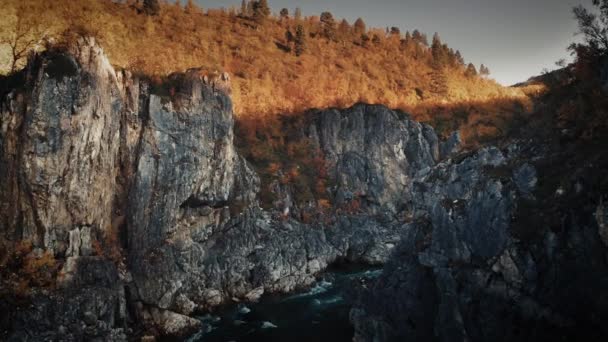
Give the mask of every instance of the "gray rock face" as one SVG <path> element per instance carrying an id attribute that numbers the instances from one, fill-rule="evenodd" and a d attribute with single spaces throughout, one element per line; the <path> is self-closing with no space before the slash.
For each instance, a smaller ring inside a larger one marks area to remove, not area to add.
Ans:
<path id="1" fill-rule="evenodd" d="M 598 227 L 590 218 L 593 211 L 578 213 L 570 212 L 560 225 L 547 229 L 530 226 L 530 206 L 536 203 L 531 194 L 536 190 L 537 172 L 533 166 L 522 162 L 517 154 L 504 155 L 499 149 L 489 147 L 474 153 L 440 163 L 429 173 L 415 180 L 412 189 L 412 222 L 408 224 L 401 241 L 388 262 L 381 277 L 368 289 L 359 289 L 356 295 L 357 303 L 351 312 L 351 320 L 355 327 L 355 341 L 437 340 L 442 341 L 473 341 L 552 340 L 566 336 L 572 339 L 600 339 L 608 333 L 602 323 L 608 316 L 604 289 L 608 284 L 604 260 L 606 251 L 599 238 Z M 538 237 L 521 240 L 522 230 L 537 231 Z"/>
<path id="2" fill-rule="evenodd" d="M 3 214 L 3 234 L 13 239 L 26 239 L 62 255 L 67 247 L 65 243 L 68 232 L 77 226 L 93 225 L 102 230 L 111 224 L 115 184 L 114 169 L 119 149 L 119 135 L 122 104 L 118 99 L 120 91 L 117 86 L 115 72 L 100 48 L 91 41 L 84 41 L 69 54 L 58 54 L 46 59 L 38 58 L 27 72 L 27 93 L 12 92 L 3 102 L 1 113 L 2 127 L 1 140 L 2 188 L 0 192 L 0 204 Z"/>
<path id="3" fill-rule="evenodd" d="M 384 107 L 360 105 L 344 111 L 327 110 L 311 114 L 306 134 L 326 154 L 336 187 L 331 190 L 339 204 L 359 197 L 365 205 L 356 213 L 335 215 L 330 221 L 305 224 L 258 208 L 257 197 L 260 184 L 258 176 L 235 150 L 231 102 L 227 95 L 229 77 L 223 74 L 212 80 L 195 70 L 173 75 L 161 85 L 113 68 L 93 39 L 83 39 L 68 51 L 49 51 L 35 58 L 24 73 L 26 84 L 11 91 L 3 98 L 0 113 L 0 203 L 1 209 L 0 232 L 3 244 L 10 245 L 27 239 L 37 248 L 50 251 L 61 267 L 55 291 L 40 290 L 35 298 L 49 317 L 34 329 L 25 320 L 42 314 L 37 310 L 12 311 L 1 323 L 11 338 L 19 339 L 25 331 L 38 338 L 69 338 L 125 339 L 125 326 L 140 325 L 157 335 L 182 336 L 199 325 L 187 315 L 233 300 L 256 300 L 264 293 L 290 291 L 313 283 L 315 276 L 333 262 L 345 260 L 378 264 L 385 262 L 402 235 L 403 225 L 397 217 L 410 201 L 411 179 L 431 169 L 439 158 L 439 142 L 433 130 Z M 2 305 L 10 307 L 11 301 L 2 301 Z"/>
<path id="4" fill-rule="evenodd" d="M 332 177 L 336 182 L 335 199 L 337 206 L 356 197 L 364 199 L 365 208 L 371 212 L 381 212 L 387 210 L 391 212 L 399 212 L 407 199 L 404 189 L 411 184 L 411 179 L 418 173 L 431 168 L 439 158 L 438 145 L 438 138 L 430 126 L 405 118 L 403 114 L 391 110 L 383 106 L 363 105 L 357 105 L 344 111 L 328 110 L 312 113 L 312 123 L 309 134 L 310 138 L 324 153 Z"/>
<path id="5" fill-rule="evenodd" d="M 455 131 L 457 132 L 452 133 L 448 139 L 440 144 L 440 155 L 441 159 L 444 159 L 455 153 L 457 153 L 461 150 L 462 146 L 462 141 L 461 136 L 459 131 Z"/>

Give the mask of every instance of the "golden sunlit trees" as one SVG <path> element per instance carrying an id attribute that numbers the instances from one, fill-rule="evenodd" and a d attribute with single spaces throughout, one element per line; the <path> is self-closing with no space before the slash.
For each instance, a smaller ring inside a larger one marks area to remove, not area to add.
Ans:
<path id="1" fill-rule="evenodd" d="M 207 9 L 204 13 L 194 0 L 183 9 L 172 2 L 159 1 L 159 11 L 155 17 L 145 14 L 142 1 L 126 3 L 108 0 L 55 0 L 51 3 L 37 0 L 4 0 L 9 4 L 0 9 L 3 16 L 1 35 L 6 37 L 17 32 L 14 18 L 17 6 L 23 3 L 49 4 L 45 10 L 23 11 L 18 13 L 34 13 L 34 19 L 40 23 L 35 35 L 39 42 L 44 35 L 60 40 L 63 31 L 69 28 L 76 35 L 94 35 L 103 47 L 111 62 L 118 68 L 126 68 L 159 79 L 171 73 L 199 67 L 206 73 L 226 71 L 232 74 L 232 98 L 237 116 L 253 115 L 266 117 L 279 113 L 299 112 L 312 107 L 349 106 L 357 102 L 381 103 L 391 107 L 407 108 L 421 101 L 459 101 L 484 99 L 506 91 L 493 81 L 476 77 L 466 78 L 464 61 L 449 63 L 443 70 L 447 87 L 434 87 L 432 50 L 425 46 L 423 34 L 415 30 L 416 41 L 410 33 L 403 41 L 395 34 L 387 39 L 384 29 L 368 29 L 361 19 L 351 28 L 341 18 L 339 28 L 332 14 L 323 14 L 323 21 L 317 16 L 303 17 L 295 11 L 293 18 L 266 17 L 262 22 L 253 23 L 250 15 L 245 16 L 232 11 Z M 335 40 L 326 38 L 323 29 L 329 22 L 338 36 Z M 11 59 L 6 55 L 3 72 L 9 72 Z M 4 43 L 0 49 L 8 54 L 9 45 Z M 21 58 L 15 69 L 22 67 L 25 59 Z M 247 13 L 249 6 L 253 1 L 244 2 Z"/>

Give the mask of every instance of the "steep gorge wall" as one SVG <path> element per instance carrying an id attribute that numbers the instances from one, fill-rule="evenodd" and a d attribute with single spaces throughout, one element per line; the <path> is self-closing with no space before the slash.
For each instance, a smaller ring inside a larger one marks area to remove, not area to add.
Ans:
<path id="1" fill-rule="evenodd" d="M 608 297 L 605 290 L 608 285 L 608 246 L 605 242 L 604 207 L 594 179 L 601 181 L 606 164 L 603 151 L 598 155 L 574 149 L 572 155 L 565 152 L 569 147 L 554 151 L 533 140 L 514 142 L 502 149 L 490 147 L 441 162 L 428 173 L 414 180 L 409 195 L 413 202 L 411 220 L 406 226 L 402 238 L 377 281 L 360 287 L 353 296 L 356 303 L 351 311 L 351 321 L 355 327 L 355 341 L 435 340 L 440 341 L 508 341 L 603 340 L 608 334 L 604 323 L 608 317 Z"/>
<path id="2" fill-rule="evenodd" d="M 122 340 L 140 327 L 159 335 L 182 335 L 200 327 L 200 322 L 187 316 L 231 300 L 255 300 L 266 292 L 289 291 L 313 283 L 316 274 L 338 259 L 383 264 L 400 238 L 403 225 L 397 214 L 403 210 L 408 198 L 402 198 L 412 176 L 435 165 L 442 149 L 432 129 L 381 106 L 359 105 L 345 111 L 318 111 L 303 132 L 327 155 L 336 187 L 330 190 L 339 202 L 357 196 L 364 197 L 367 204 L 361 212 L 333 216 L 331 223 L 317 222 L 306 224 L 258 207 L 259 178 L 235 150 L 232 111 L 225 76 L 210 80 L 195 70 L 173 75 L 159 85 L 125 71 L 115 71 L 93 39 L 83 39 L 65 50 L 49 51 L 33 58 L 17 86 L 2 99 L 0 146 L 0 203 L 2 210 L 0 233 L 9 254 L 20 242 L 31 241 L 33 249 L 27 257 L 36 260 L 49 252 L 59 265 L 55 289 L 33 289 L 30 300 L 37 304 L 21 311 L 11 309 L 15 303 L 7 297 L 0 303 L 9 313 L 1 323 L 11 338 L 18 339 L 26 334 L 40 338 L 100 338 Z"/>
<path id="3" fill-rule="evenodd" d="M 175 93 L 169 101 L 161 89 L 152 89 L 152 84 L 125 71 L 116 72 L 93 39 L 82 39 L 64 51 L 50 51 L 34 58 L 22 75 L 24 81 L 3 99 L 1 112 L 2 132 L 0 139 L 1 189 L 0 193 L 2 241 L 10 255 L 12 245 L 27 241 L 34 246 L 33 254 L 50 253 L 61 266 L 56 286 L 72 294 L 87 286 L 104 293 L 99 296 L 82 294 L 82 301 L 92 304 L 60 307 L 52 310 L 76 312 L 66 316 L 66 324 L 81 320 L 84 315 L 77 306 L 91 306 L 90 313 L 97 318 L 90 323 L 94 328 L 102 322 L 103 327 L 91 333 L 107 334 L 113 326 L 126 321 L 126 298 L 137 300 L 138 282 L 132 280 L 131 271 L 143 284 L 151 280 L 137 268 L 155 247 L 171 242 L 172 237 L 192 225 L 203 231 L 211 226 L 218 226 L 228 218 L 225 208 L 230 201 L 254 202 L 256 177 L 234 150 L 232 107 L 224 89 L 224 79 L 210 80 L 194 71 L 174 77 Z M 197 321 L 156 311 L 148 320 L 167 329 L 159 333 L 179 333 L 179 329 L 197 325 Z M 153 305 L 159 300 L 154 294 L 144 293 Z M 18 325 L 30 312 L 7 324 Z M 164 322 L 180 320 L 173 328 Z M 122 312 L 120 321 L 114 317 L 114 312 Z M 40 332 L 54 324 L 41 325 Z M 69 330 L 77 336 L 81 329 Z M 202 210 L 206 215 L 193 215 Z M 51 298 L 48 305 L 57 305 Z M 56 323 L 55 331 L 63 322 Z"/>

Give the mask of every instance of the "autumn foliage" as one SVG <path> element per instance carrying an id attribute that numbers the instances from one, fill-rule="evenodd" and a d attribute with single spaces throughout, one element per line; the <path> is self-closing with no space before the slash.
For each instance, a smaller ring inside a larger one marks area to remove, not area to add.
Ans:
<path id="1" fill-rule="evenodd" d="M 430 47 L 427 37 L 419 31 L 402 33 L 399 29 L 368 29 L 362 19 L 353 25 L 326 12 L 319 16 L 303 17 L 299 10 L 292 17 L 286 8 L 279 17 L 271 15 L 265 1 L 245 2 L 241 9 L 202 9 L 191 1 L 184 7 L 179 4 L 160 1 L 60 0 L 50 1 L 28 0 L 5 0 L 0 12 L 3 19 L 0 39 L 5 71 L 24 66 L 26 51 L 43 49 L 46 42 L 60 39 L 65 30 L 95 36 L 103 45 L 113 64 L 150 75 L 164 76 L 172 72 L 198 67 L 213 71 L 229 71 L 232 75 L 232 97 L 237 115 L 253 115 L 258 118 L 265 115 L 299 112 L 309 108 L 346 107 L 358 102 L 377 103 L 396 108 L 406 108 L 417 104 L 441 101 L 481 101 L 498 96 L 522 96 L 511 89 L 506 89 L 486 78 L 468 75 L 464 60 L 459 52 L 452 49 L 438 39 Z M 14 59 L 9 51 L 14 44 L 19 53 Z"/>
<path id="2" fill-rule="evenodd" d="M 44 251 L 39 249 L 35 250 L 30 240 L 22 240 L 15 243 L 8 243 L 13 246 L 5 246 L 4 252 L 0 257 L 0 296 L 5 289 L 11 293 L 21 298 L 28 297 L 32 288 L 51 288 L 55 287 L 55 283 L 58 272 L 61 265 L 55 258 L 52 252 L 48 250 Z"/>

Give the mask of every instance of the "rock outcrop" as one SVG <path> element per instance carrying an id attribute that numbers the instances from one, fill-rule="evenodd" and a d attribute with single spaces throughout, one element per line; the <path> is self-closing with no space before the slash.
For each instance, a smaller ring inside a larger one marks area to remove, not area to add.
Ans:
<path id="1" fill-rule="evenodd" d="M 350 313 L 356 332 L 355 341 L 435 340 L 440 341 L 474 341 L 553 340 L 560 339 L 583 340 L 600 340 L 608 334 L 603 322 L 608 318 L 608 298 L 604 289 L 608 286 L 606 250 L 602 244 L 603 231 L 603 207 L 601 203 L 595 211 L 597 220 L 592 220 L 595 207 L 565 202 L 563 209 L 556 204 L 555 189 L 546 189 L 551 182 L 548 175 L 541 175 L 525 160 L 539 160 L 542 155 L 526 153 L 521 144 L 512 144 L 504 151 L 490 147 L 440 163 L 430 172 L 414 180 L 411 197 L 412 222 L 408 224 L 402 239 L 378 280 L 366 288 L 358 288 L 357 303 Z M 545 189 L 537 188 L 539 177 L 543 180 Z M 579 202 L 583 195 L 579 188 Z"/>

